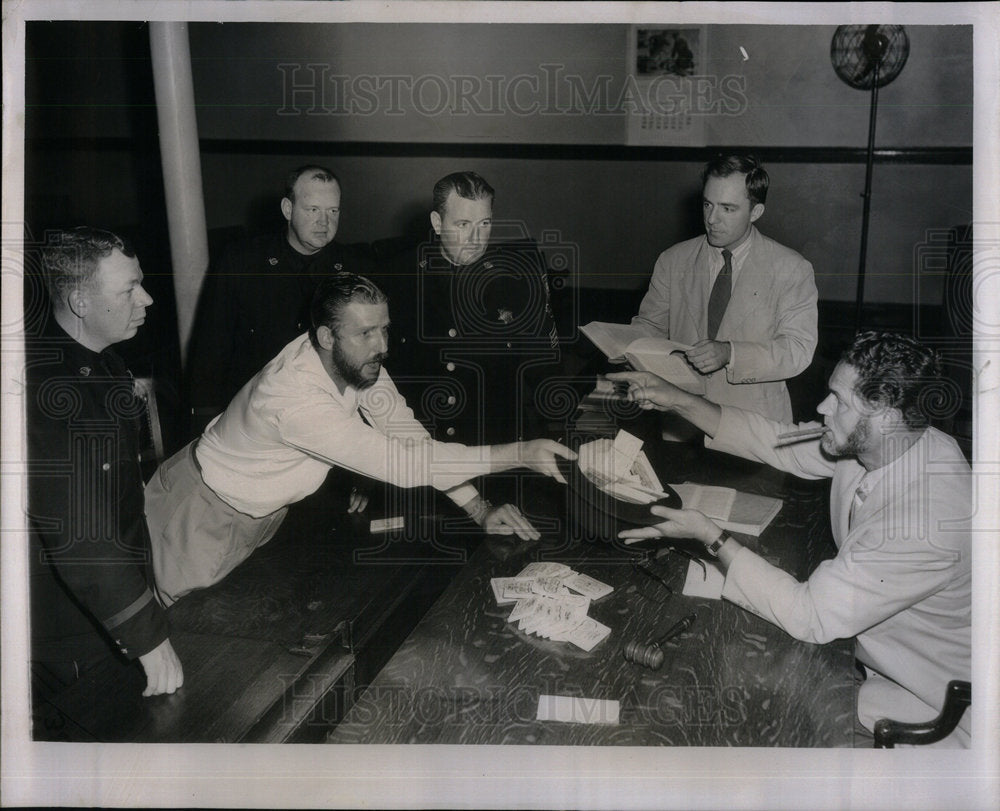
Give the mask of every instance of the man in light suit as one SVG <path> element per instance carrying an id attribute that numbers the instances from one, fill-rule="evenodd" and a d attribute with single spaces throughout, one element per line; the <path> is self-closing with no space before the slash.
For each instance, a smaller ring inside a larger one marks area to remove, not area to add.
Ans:
<path id="1" fill-rule="evenodd" d="M 785 422 L 792 420 L 791 401 L 784 381 L 804 371 L 811 361 L 817 341 L 817 294 L 812 266 L 801 255 L 762 235 L 752 224 L 763 215 L 769 182 L 768 174 L 754 157 L 729 155 L 708 163 L 703 172 L 703 216 L 706 234 L 670 247 L 658 257 L 648 290 L 632 323 L 655 335 L 694 346 L 686 355 L 690 364 L 706 378 L 706 397 L 713 402 L 736 406 Z"/>
<path id="2" fill-rule="evenodd" d="M 934 352 L 903 335 L 871 332 L 859 334 L 831 375 L 828 395 L 816 408 L 823 417 L 822 435 L 782 447 L 777 436 L 789 427 L 740 409 L 715 405 L 647 373 L 625 372 L 608 377 L 629 382 L 629 397 L 644 407 L 675 411 L 709 434 L 708 447 L 761 461 L 804 478 L 832 478 L 831 519 L 838 555 L 821 563 L 803 583 L 730 537 L 699 511 L 651 508 L 667 520 L 656 526 L 622 532 L 622 537 L 680 537 L 701 540 L 726 573 L 722 596 L 778 625 L 797 639 L 817 643 L 856 636 L 856 656 L 868 673 L 858 695 L 858 718 L 869 731 L 880 718 L 923 723 L 939 714 L 948 681 L 971 679 L 971 584 L 969 519 L 972 509 L 970 468 L 954 440 L 929 425 L 925 409 L 940 384 L 940 360 Z M 942 745 L 968 747 L 971 738 L 968 713 Z"/>

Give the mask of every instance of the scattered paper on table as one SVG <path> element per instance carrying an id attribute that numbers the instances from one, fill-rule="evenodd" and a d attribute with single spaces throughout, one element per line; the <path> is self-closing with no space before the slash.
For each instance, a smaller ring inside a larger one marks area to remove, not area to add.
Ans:
<path id="1" fill-rule="evenodd" d="M 403 516 L 396 516 L 387 518 L 375 519 L 370 522 L 370 534 L 377 534 L 395 531 L 404 528 L 405 524 L 405 520 Z"/>
<path id="2" fill-rule="evenodd" d="M 721 599 L 725 578 L 724 574 L 715 561 L 705 561 L 705 572 L 695 561 L 689 561 L 687 574 L 682 593 L 687 596 L 715 599 Z"/>
<path id="3" fill-rule="evenodd" d="M 547 721 L 559 721 L 563 722 L 619 725 L 620 702 L 616 700 L 609 700 L 579 697 L 540 695 L 536 720 Z"/>
<path id="4" fill-rule="evenodd" d="M 613 587 L 582 573 L 576 573 L 564 579 L 564 584 L 569 588 L 588 597 L 593 600 L 597 600 L 613 592 Z"/>
<path id="5" fill-rule="evenodd" d="M 554 562 L 534 562 L 524 567 L 516 576 L 490 578 L 491 592 L 498 606 L 514 605 L 506 621 L 517 624 L 518 630 L 558 642 L 569 642 L 588 653 L 610 635 L 610 628 L 588 616 L 591 600 L 600 598 L 614 591 L 613 587 L 572 569 L 567 565 Z"/>
<path id="6" fill-rule="evenodd" d="M 568 632 L 564 632 L 567 640 L 583 650 L 588 652 L 610 635 L 610 628 L 590 617 L 586 617 Z"/>
<path id="7" fill-rule="evenodd" d="M 521 578 L 560 577 L 570 574 L 573 570 L 568 565 L 552 561 L 536 561 L 526 565 L 515 577 Z"/>

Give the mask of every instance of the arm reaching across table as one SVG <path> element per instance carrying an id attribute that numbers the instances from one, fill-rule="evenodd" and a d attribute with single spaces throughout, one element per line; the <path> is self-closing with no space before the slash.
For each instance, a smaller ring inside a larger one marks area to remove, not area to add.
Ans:
<path id="1" fill-rule="evenodd" d="M 610 380 L 628 383 L 628 399 L 636 403 L 643 409 L 650 410 L 673 411 L 688 420 L 707 434 L 714 435 L 717 431 L 722 408 L 700 396 L 690 393 L 651 373 L 645 372 L 618 372 L 605 375 Z"/>

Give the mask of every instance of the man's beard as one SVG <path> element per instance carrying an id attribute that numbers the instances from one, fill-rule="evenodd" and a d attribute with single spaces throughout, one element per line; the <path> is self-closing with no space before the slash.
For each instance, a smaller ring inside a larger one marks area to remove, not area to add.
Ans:
<path id="1" fill-rule="evenodd" d="M 371 377 L 365 375 L 365 363 L 355 364 L 343 354 L 335 341 L 331 350 L 333 364 L 347 384 L 359 390 L 365 389 L 374 385 L 378 378 L 378 373 Z M 382 353 L 368 362 L 383 364 L 389 353 Z"/>
<path id="2" fill-rule="evenodd" d="M 831 456 L 839 458 L 859 455 L 868 448 L 871 431 L 870 421 L 866 418 L 862 418 L 847 437 L 844 442 L 839 445 L 833 445 L 832 434 L 824 435 L 821 441 L 821 446 L 824 451 Z"/>

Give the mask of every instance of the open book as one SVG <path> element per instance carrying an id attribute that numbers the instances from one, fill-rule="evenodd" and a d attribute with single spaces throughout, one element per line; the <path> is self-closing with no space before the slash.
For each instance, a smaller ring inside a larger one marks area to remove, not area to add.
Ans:
<path id="1" fill-rule="evenodd" d="M 783 502 L 779 499 L 738 491 L 731 488 L 700 485 L 688 482 L 671 486 L 682 499 L 684 508 L 699 510 L 712 519 L 723 529 L 755 536 L 759 536 L 781 509 Z"/>
<path id="2" fill-rule="evenodd" d="M 684 353 L 692 347 L 661 337 L 650 336 L 647 329 L 629 324 L 622 324 L 594 321 L 580 327 L 581 332 L 610 359 L 625 358 L 634 369 L 653 373 L 689 392 L 704 395 L 706 391 L 705 378 L 694 370 L 687 362 Z"/>

